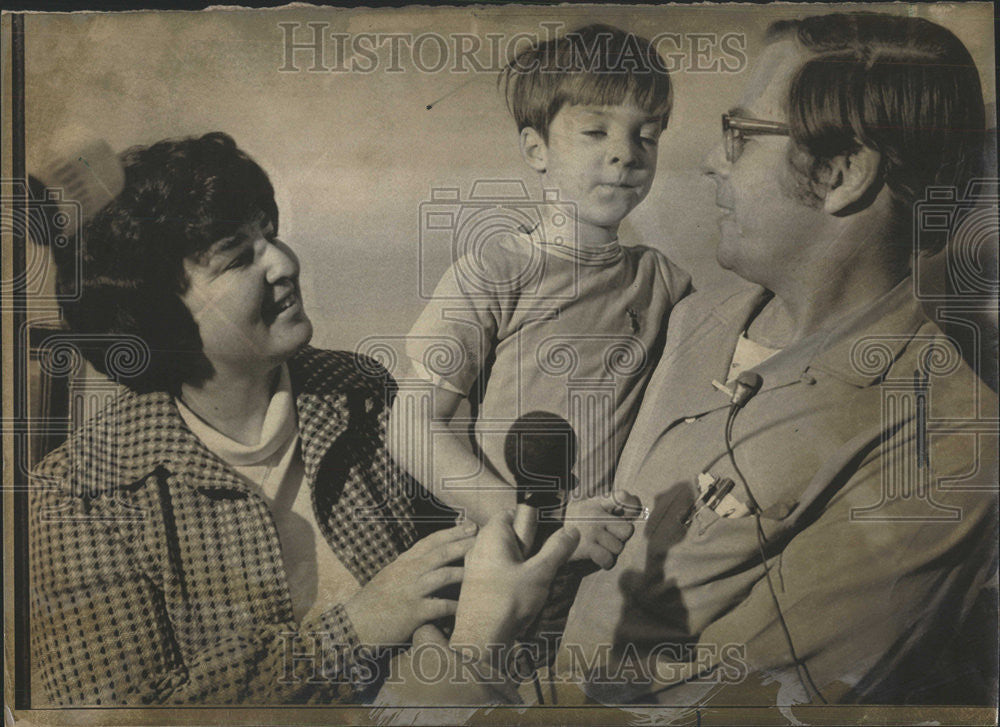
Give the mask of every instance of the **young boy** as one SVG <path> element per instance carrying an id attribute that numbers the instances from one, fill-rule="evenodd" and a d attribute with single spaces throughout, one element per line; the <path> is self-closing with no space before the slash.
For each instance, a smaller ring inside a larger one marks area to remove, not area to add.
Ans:
<path id="1" fill-rule="evenodd" d="M 495 512 L 514 506 L 508 434 L 517 419 L 530 412 L 545 412 L 568 421 L 577 441 L 566 444 L 577 485 L 567 504 L 565 520 L 579 527 L 582 537 L 574 558 L 610 568 L 633 529 L 627 518 L 615 517 L 624 505 L 636 505 L 638 500 L 621 491 L 609 498 L 617 458 L 634 420 L 650 370 L 663 347 L 666 318 L 676 302 L 690 291 L 690 277 L 656 250 L 644 246 L 622 247 L 618 240 L 618 225 L 649 192 L 657 164 L 657 144 L 671 111 L 672 91 L 665 65 L 649 41 L 609 26 L 592 25 L 560 38 L 536 44 L 513 59 L 502 75 L 507 103 L 517 123 L 523 160 L 538 173 L 547 201 L 513 210 L 526 218 L 521 228 L 497 235 L 497 225 L 513 216 L 496 213 L 491 224 L 480 219 L 480 235 L 456 256 L 409 335 L 406 349 L 418 379 L 433 386 L 430 404 L 417 402 L 413 388 L 403 385 L 393 409 L 394 456 L 438 498 L 482 525 Z M 448 427 L 465 397 L 472 406 L 468 438 Z"/>

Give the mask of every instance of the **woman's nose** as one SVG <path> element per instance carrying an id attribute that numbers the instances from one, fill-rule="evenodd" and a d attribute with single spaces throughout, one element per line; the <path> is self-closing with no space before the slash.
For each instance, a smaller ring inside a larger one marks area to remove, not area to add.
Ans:
<path id="1" fill-rule="evenodd" d="M 289 246 L 279 239 L 274 239 L 269 242 L 264 255 L 267 279 L 269 283 L 273 284 L 285 278 L 297 279 L 299 272 L 299 260 Z"/>

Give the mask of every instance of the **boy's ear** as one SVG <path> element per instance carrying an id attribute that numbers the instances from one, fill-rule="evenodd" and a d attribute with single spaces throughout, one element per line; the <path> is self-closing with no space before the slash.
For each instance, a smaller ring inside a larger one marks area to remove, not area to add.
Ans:
<path id="1" fill-rule="evenodd" d="M 871 200 L 880 189 L 881 159 L 880 153 L 868 147 L 862 146 L 857 152 L 836 157 L 829 163 L 830 171 L 829 186 L 824 202 L 824 212 L 835 215 L 846 213 L 848 209 L 859 205 L 863 206 L 866 199 Z"/>
<path id="2" fill-rule="evenodd" d="M 547 145 L 541 134 L 531 127 L 526 127 L 521 131 L 519 141 L 520 149 L 523 159 L 531 168 L 540 173 L 545 173 L 547 166 Z"/>

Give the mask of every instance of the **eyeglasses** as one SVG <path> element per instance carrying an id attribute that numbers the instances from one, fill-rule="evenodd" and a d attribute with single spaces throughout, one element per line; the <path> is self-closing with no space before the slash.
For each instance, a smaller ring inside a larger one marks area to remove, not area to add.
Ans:
<path id="1" fill-rule="evenodd" d="M 755 135 L 769 135 L 786 136 L 790 134 L 790 128 L 786 123 L 741 117 L 728 114 L 722 114 L 722 131 L 727 162 L 733 163 L 742 155 L 744 137 Z"/>

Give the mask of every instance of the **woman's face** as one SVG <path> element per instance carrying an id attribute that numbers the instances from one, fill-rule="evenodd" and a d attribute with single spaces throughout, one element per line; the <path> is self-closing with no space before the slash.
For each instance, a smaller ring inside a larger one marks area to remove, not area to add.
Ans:
<path id="1" fill-rule="evenodd" d="M 299 263 L 291 249 L 276 237 L 270 222 L 253 221 L 243 225 L 233 236 L 217 240 L 206 252 L 185 259 L 183 265 L 188 278 L 188 287 L 180 297 L 198 326 L 205 356 L 218 374 L 265 375 L 294 355 L 312 337 L 312 325 L 304 310 L 298 283 Z"/>

